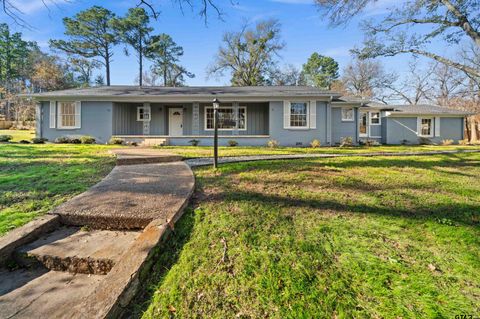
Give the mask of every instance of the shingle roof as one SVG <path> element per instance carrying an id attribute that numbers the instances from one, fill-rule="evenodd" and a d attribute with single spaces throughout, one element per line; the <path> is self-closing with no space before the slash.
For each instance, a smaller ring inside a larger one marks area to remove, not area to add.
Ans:
<path id="1" fill-rule="evenodd" d="M 419 114 L 432 115 L 440 115 L 444 114 L 453 115 L 467 115 L 471 114 L 471 113 L 455 109 L 426 104 L 408 105 L 386 105 L 378 103 L 370 103 L 366 106 L 372 107 L 376 107 L 382 109 L 387 109 L 392 110 L 391 113 L 396 114 L 410 114 L 415 115 Z"/>
<path id="2" fill-rule="evenodd" d="M 30 96 L 38 98 L 45 97 L 148 97 L 153 96 L 157 97 L 166 96 L 184 97 L 191 96 L 214 96 L 212 95 L 225 96 L 257 97 L 276 96 L 339 96 L 340 94 L 336 92 L 305 86 L 250 86 L 242 87 L 220 86 L 202 86 L 182 87 L 138 86 L 99 86 L 101 87 L 82 88 L 31 94 Z"/>

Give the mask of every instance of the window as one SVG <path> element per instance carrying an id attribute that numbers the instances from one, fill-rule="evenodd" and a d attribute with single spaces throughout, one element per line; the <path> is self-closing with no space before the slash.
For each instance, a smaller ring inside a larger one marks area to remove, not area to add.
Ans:
<path id="1" fill-rule="evenodd" d="M 379 125 L 381 124 L 380 119 L 380 112 L 371 112 L 370 115 L 370 124 L 373 125 Z"/>
<path id="2" fill-rule="evenodd" d="M 291 102 L 290 105 L 290 127 L 294 127 L 301 128 L 308 127 L 308 123 L 307 119 L 308 113 L 308 102 Z"/>
<path id="3" fill-rule="evenodd" d="M 150 121 L 151 117 L 151 110 L 149 106 L 140 106 L 142 107 L 137 107 L 137 121 Z"/>
<path id="4" fill-rule="evenodd" d="M 342 121 L 354 121 L 354 109 L 352 108 L 342 108 Z"/>
<path id="5" fill-rule="evenodd" d="M 425 137 L 432 137 L 432 118 L 421 118 L 420 123 L 420 131 L 419 135 Z"/>
<path id="6" fill-rule="evenodd" d="M 235 119 L 235 109 L 232 107 L 220 107 L 218 110 L 218 119 L 219 117 L 218 128 L 220 130 L 232 130 L 236 129 L 241 130 L 246 130 L 246 107 L 238 107 L 238 120 Z M 205 107 L 205 130 L 214 130 L 214 111 L 213 107 Z"/>
<path id="7" fill-rule="evenodd" d="M 80 103 L 70 102 L 59 102 L 58 109 L 58 128 L 65 129 L 71 129 L 80 127 Z"/>

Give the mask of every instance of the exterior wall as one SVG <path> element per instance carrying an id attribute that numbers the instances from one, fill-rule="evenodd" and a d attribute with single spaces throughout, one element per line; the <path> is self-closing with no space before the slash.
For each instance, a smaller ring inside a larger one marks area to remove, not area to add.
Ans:
<path id="1" fill-rule="evenodd" d="M 316 129 L 284 129 L 284 118 L 283 101 L 274 101 L 270 103 L 270 117 L 269 121 L 270 133 L 270 138 L 278 141 L 281 146 L 308 146 L 312 140 L 317 139 L 324 145 L 327 144 L 327 120 L 328 112 L 327 103 L 317 101 L 316 106 Z"/>
<path id="2" fill-rule="evenodd" d="M 405 139 L 408 144 L 419 144 L 419 138 L 417 134 L 417 117 L 389 117 L 385 119 L 387 124 L 386 137 L 386 144 L 401 144 Z M 463 139 L 464 126 L 462 117 L 440 117 L 440 136 L 428 138 L 433 142 L 439 143 L 444 139 L 451 139 L 456 142 L 459 140 Z"/>
<path id="3" fill-rule="evenodd" d="M 112 137 L 112 112 L 113 106 L 112 102 L 82 102 L 81 111 L 81 128 L 77 129 L 64 129 L 50 128 L 50 106 L 48 101 L 46 101 L 41 103 L 41 124 L 42 122 L 41 132 L 37 132 L 38 135 L 48 139 L 50 141 L 54 141 L 57 137 L 66 136 L 76 136 L 89 135 L 95 137 L 97 143 L 106 143 Z"/>
<path id="4" fill-rule="evenodd" d="M 265 146 L 270 139 L 267 137 L 251 137 L 231 136 L 233 137 L 227 136 L 227 137 L 223 136 L 219 138 L 219 146 L 227 146 L 228 140 L 235 140 L 239 146 Z M 168 144 L 178 146 L 190 146 L 192 145 L 188 142 L 193 139 L 199 140 L 199 146 L 213 146 L 213 137 L 175 137 L 173 138 L 168 138 Z"/>
<path id="5" fill-rule="evenodd" d="M 342 121 L 341 114 L 342 107 L 333 107 L 331 112 L 332 116 L 331 120 L 332 122 L 332 145 L 339 144 L 343 137 L 352 137 L 354 144 L 359 140 L 358 133 L 359 113 L 357 108 L 354 108 L 354 121 Z"/>

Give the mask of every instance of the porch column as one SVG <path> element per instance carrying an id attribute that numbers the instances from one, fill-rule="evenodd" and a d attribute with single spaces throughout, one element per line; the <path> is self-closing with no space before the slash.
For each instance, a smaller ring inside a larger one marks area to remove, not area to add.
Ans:
<path id="1" fill-rule="evenodd" d="M 327 102 L 326 113 L 326 140 L 327 144 L 331 145 L 332 143 L 332 131 L 331 124 L 332 118 L 331 116 L 332 106 L 330 102 Z"/>
<path id="2" fill-rule="evenodd" d="M 199 104 L 198 102 L 194 102 L 193 104 L 192 111 L 192 135 L 200 135 L 200 119 L 199 108 Z"/>
<path id="3" fill-rule="evenodd" d="M 150 103 L 143 103 L 144 111 L 145 112 L 148 110 L 149 117 L 147 121 L 143 121 L 143 135 L 150 135 L 150 130 L 151 112 Z"/>
<path id="4" fill-rule="evenodd" d="M 233 102 L 232 106 L 233 108 L 233 115 L 235 123 L 236 123 L 233 131 L 233 135 L 238 135 L 239 116 L 239 102 Z"/>

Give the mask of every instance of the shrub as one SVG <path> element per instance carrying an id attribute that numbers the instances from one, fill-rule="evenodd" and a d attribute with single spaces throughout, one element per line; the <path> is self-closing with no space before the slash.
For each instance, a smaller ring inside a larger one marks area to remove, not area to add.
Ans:
<path id="1" fill-rule="evenodd" d="M 233 147 L 237 146 L 238 144 L 238 142 L 234 140 L 230 140 L 227 142 L 228 146 Z"/>
<path id="2" fill-rule="evenodd" d="M 469 144 L 468 139 L 462 139 L 464 140 L 459 140 L 458 143 L 460 145 L 468 145 Z"/>
<path id="3" fill-rule="evenodd" d="M 200 140 L 194 139 L 191 140 L 187 142 L 189 143 L 193 146 L 198 146 L 200 142 Z"/>
<path id="4" fill-rule="evenodd" d="M 43 144 L 47 141 L 49 140 L 45 138 L 32 138 L 31 140 L 33 144 Z"/>
<path id="5" fill-rule="evenodd" d="M 138 143 L 133 141 L 131 142 L 127 142 L 127 145 L 132 146 L 138 146 Z"/>
<path id="6" fill-rule="evenodd" d="M 82 144 L 94 144 L 96 140 L 95 138 L 91 136 L 87 136 L 85 135 L 80 138 Z"/>
<path id="7" fill-rule="evenodd" d="M 404 139 L 402 140 L 401 141 L 401 145 L 405 145 L 409 144 L 409 141 L 405 139 Z"/>
<path id="8" fill-rule="evenodd" d="M 270 148 L 278 148 L 279 146 L 279 145 L 278 141 L 277 141 L 273 139 L 271 141 L 270 139 L 267 143 L 267 146 Z"/>
<path id="9" fill-rule="evenodd" d="M 443 140 L 442 140 L 441 144 L 445 146 L 451 145 L 455 142 L 451 139 L 445 139 Z"/>
<path id="10" fill-rule="evenodd" d="M 19 143 L 22 144 L 30 144 L 30 141 L 26 140 L 20 140 Z"/>
<path id="11" fill-rule="evenodd" d="M 9 142 L 11 141 L 13 137 L 10 135 L 0 135 L 0 142 Z"/>
<path id="12" fill-rule="evenodd" d="M 115 145 L 123 145 L 124 143 L 124 141 L 122 139 L 113 137 L 109 140 L 108 144 Z"/>
<path id="13" fill-rule="evenodd" d="M 313 148 L 319 148 L 321 146 L 321 142 L 317 139 L 315 139 L 310 142 L 310 146 Z"/>
<path id="14" fill-rule="evenodd" d="M 348 147 L 353 146 L 353 138 L 349 136 L 347 137 L 342 137 L 340 143 L 340 147 Z"/>
<path id="15" fill-rule="evenodd" d="M 70 141 L 70 143 L 75 144 L 80 144 L 82 143 L 81 139 L 77 138 L 71 138 Z"/>
<path id="16" fill-rule="evenodd" d="M 71 139 L 69 137 L 65 136 L 60 136 L 62 137 L 57 137 L 54 141 L 54 143 L 60 144 L 64 144 L 71 143 Z"/>
<path id="17" fill-rule="evenodd" d="M 359 144 L 362 145 L 369 147 L 374 146 L 380 146 L 381 144 L 377 141 L 373 139 L 363 139 L 359 141 Z"/>
<path id="18" fill-rule="evenodd" d="M 420 145 L 431 145 L 433 144 L 431 140 L 429 138 L 423 137 L 419 137 L 418 140 Z"/>

